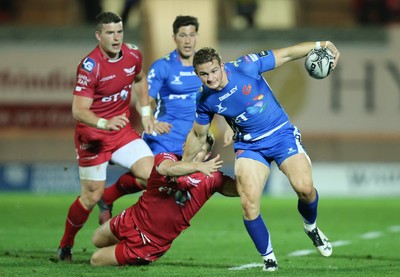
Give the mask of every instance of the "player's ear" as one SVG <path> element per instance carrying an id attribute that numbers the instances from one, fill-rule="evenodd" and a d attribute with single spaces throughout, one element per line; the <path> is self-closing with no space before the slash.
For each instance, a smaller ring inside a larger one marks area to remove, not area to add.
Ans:
<path id="1" fill-rule="evenodd" d="M 95 34 L 96 39 L 99 41 L 101 40 L 101 36 L 100 31 L 96 31 Z"/>

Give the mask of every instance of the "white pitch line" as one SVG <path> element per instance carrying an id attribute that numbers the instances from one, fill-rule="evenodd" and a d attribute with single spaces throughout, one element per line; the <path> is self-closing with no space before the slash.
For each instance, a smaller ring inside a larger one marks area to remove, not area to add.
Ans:
<path id="1" fill-rule="evenodd" d="M 376 231 L 372 231 L 359 235 L 363 239 L 372 239 L 377 238 L 383 236 L 383 232 Z M 313 249 L 302 249 L 304 250 L 299 250 L 289 253 L 288 256 L 306 256 L 315 252 L 317 250 Z M 251 264 L 240 265 L 242 266 L 232 267 L 228 269 L 230 270 L 240 270 L 257 267 L 262 267 L 263 265 L 264 264 L 256 263 L 249 263 Z M 332 242 L 332 246 L 338 247 L 348 245 L 352 243 L 352 241 L 342 240 L 343 241 L 338 241 Z M 393 226 L 389 226 L 388 229 L 389 232 L 400 232 L 400 225 L 397 225 Z"/>
<path id="2" fill-rule="evenodd" d="M 361 233 L 361 238 L 366 239 L 373 239 L 383 236 L 383 233 L 378 231 L 373 231 L 369 232 L 366 233 L 362 234 Z"/>
<path id="3" fill-rule="evenodd" d="M 389 232 L 400 232 L 400 226 L 398 225 L 396 226 L 390 226 L 388 229 Z"/>
<path id="4" fill-rule="evenodd" d="M 264 264 L 256 263 L 249 263 L 251 264 L 240 265 L 242 266 L 232 267 L 228 269 L 231 270 L 241 270 L 251 268 L 258 267 L 262 267 L 263 265 Z"/>

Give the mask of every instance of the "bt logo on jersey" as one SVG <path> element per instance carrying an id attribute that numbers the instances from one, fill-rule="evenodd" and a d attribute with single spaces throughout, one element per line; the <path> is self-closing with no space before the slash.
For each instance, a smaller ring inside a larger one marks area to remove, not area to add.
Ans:
<path id="1" fill-rule="evenodd" d="M 109 96 L 106 96 L 102 98 L 102 102 L 106 102 L 104 103 L 111 102 L 115 102 L 119 100 L 117 99 L 120 99 L 124 101 L 127 99 L 128 99 L 129 94 L 129 90 L 124 89 L 122 91 Z"/>

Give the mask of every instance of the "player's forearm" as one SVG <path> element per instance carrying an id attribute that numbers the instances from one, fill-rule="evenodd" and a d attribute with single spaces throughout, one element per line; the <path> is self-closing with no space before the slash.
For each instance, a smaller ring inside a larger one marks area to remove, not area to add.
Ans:
<path id="1" fill-rule="evenodd" d="M 150 105 L 150 101 L 148 93 L 148 83 L 146 78 L 143 78 L 138 81 L 134 83 L 133 88 L 134 93 L 135 91 L 137 101 L 141 107 Z"/>
<path id="2" fill-rule="evenodd" d="M 202 135 L 197 133 L 192 129 L 189 133 L 187 137 L 185 142 L 184 151 L 182 159 L 184 161 L 192 161 L 197 154 L 198 153 L 199 153 L 202 147 L 206 140 L 206 135 Z"/>
<path id="3" fill-rule="evenodd" d="M 199 163 L 197 162 L 191 162 L 179 161 L 174 163 L 170 166 L 168 168 L 165 175 L 173 177 L 177 177 L 191 174 L 199 171 Z"/>
<path id="4" fill-rule="evenodd" d="M 310 51 L 316 47 L 316 42 L 314 41 L 310 41 L 312 42 L 305 42 L 284 48 L 274 50 L 273 49 L 276 60 L 276 67 L 277 67 L 287 62 L 305 57 Z M 321 41 L 320 43 L 320 47 L 326 47 L 326 41 Z"/>

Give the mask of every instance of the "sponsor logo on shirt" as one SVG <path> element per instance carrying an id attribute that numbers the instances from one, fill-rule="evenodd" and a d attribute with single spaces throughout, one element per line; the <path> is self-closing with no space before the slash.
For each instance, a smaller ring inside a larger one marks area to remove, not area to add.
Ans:
<path id="1" fill-rule="evenodd" d="M 180 71 L 180 76 L 194 76 L 197 74 L 193 71 L 189 72 L 187 71 Z"/>
<path id="2" fill-rule="evenodd" d="M 264 51 L 266 50 L 262 51 L 256 54 L 260 57 L 268 56 L 269 55 L 268 51 Z"/>
<path id="3" fill-rule="evenodd" d="M 102 82 L 110 80 L 114 78 L 116 78 L 116 74 L 115 76 L 114 74 L 109 76 L 103 77 L 104 78 L 100 79 L 100 82 Z"/>
<path id="4" fill-rule="evenodd" d="M 81 74 L 79 74 L 77 79 L 77 83 L 80 85 L 85 86 L 89 85 L 87 84 L 90 83 L 91 79 L 88 76 Z"/>
<path id="5" fill-rule="evenodd" d="M 233 88 L 227 93 L 220 97 L 219 96 L 219 101 L 222 101 L 226 99 L 236 92 L 238 89 L 238 87 L 236 86 Z"/>
<path id="6" fill-rule="evenodd" d="M 248 57 L 254 62 L 258 60 L 258 58 L 256 54 L 248 54 Z"/>
<path id="7" fill-rule="evenodd" d="M 90 72 L 91 72 L 96 65 L 96 62 L 92 59 L 88 57 L 82 62 L 82 68 L 87 71 Z"/>
<path id="8" fill-rule="evenodd" d="M 170 94 L 168 97 L 169 100 L 184 99 L 186 99 L 190 97 L 190 94 Z"/>

